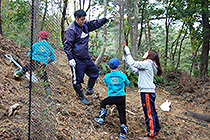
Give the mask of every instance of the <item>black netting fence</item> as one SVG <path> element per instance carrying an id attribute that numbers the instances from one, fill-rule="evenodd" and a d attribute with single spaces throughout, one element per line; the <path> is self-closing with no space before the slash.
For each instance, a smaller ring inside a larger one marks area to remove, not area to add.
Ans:
<path id="1" fill-rule="evenodd" d="M 56 139 L 56 124 L 57 126 L 55 111 L 56 113 L 56 91 L 55 86 L 58 85 L 57 78 L 55 78 L 58 73 L 57 64 L 59 60 L 59 55 L 58 51 L 61 49 L 62 45 L 60 37 L 60 21 L 59 8 L 55 7 L 50 1 L 13 1 L 3 0 L 1 5 L 2 9 L 3 33 L 6 38 L 1 37 L 1 57 L 6 58 L 5 63 L 12 66 L 7 76 L 16 78 L 15 83 L 3 77 L 1 84 L 5 85 L 0 88 L 5 88 L 5 92 L 1 96 L 2 108 L 8 106 L 9 106 L 7 115 L 5 111 L 1 116 L 0 125 L 0 131 L 3 139 L 9 138 L 16 139 L 30 139 L 51 140 Z M 15 113 L 16 115 L 11 118 L 8 118 Z M 17 90 L 17 92 L 12 92 L 13 90 Z M 14 94 L 14 95 L 7 96 L 9 94 Z M 9 121 L 9 123 L 5 123 L 5 121 Z M 16 109 L 19 110 L 17 114 Z M 45 31 L 40 33 L 40 31 Z M 7 92 L 6 90 L 11 90 Z"/>

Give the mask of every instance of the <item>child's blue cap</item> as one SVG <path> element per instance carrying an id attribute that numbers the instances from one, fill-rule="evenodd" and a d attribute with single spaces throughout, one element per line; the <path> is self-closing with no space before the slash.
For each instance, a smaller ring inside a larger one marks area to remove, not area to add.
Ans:
<path id="1" fill-rule="evenodd" d="M 110 59 L 108 64 L 110 68 L 114 68 L 119 66 L 119 64 L 120 64 L 118 59 L 114 58 Z"/>

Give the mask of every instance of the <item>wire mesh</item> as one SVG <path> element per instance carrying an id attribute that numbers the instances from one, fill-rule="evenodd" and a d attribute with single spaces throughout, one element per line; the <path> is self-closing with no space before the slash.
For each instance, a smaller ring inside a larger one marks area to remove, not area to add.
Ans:
<path id="1" fill-rule="evenodd" d="M 31 29 L 32 7 L 32 1 L 14 1 L 2 0 L 2 6 L 3 12 L 11 14 L 12 15 L 4 16 L 7 14 L 2 14 L 4 36 L 10 39 L 7 44 L 8 48 L 3 54 L 10 54 L 14 59 L 18 63 L 22 66 L 22 71 L 24 75 L 16 83 L 8 82 L 8 78 L 2 79 L 2 83 L 8 83 L 9 86 L 16 88 L 18 94 L 11 95 L 10 99 L 2 98 L 1 102 L 6 106 L 11 106 L 15 104 L 19 107 L 18 113 L 14 115 L 10 115 L 12 120 L 6 120 L 9 118 L 2 118 L 0 121 L 0 131 L 5 132 L 2 138 L 27 139 L 45 140 L 49 139 L 51 140 L 56 139 L 56 124 L 57 126 L 56 117 L 56 91 L 55 87 L 58 83 L 56 76 L 58 72 L 58 65 L 59 54 L 58 52 L 61 47 L 60 30 L 60 16 L 58 13 L 59 8 L 54 7 L 53 4 L 44 3 L 48 1 L 34 1 L 33 33 L 33 39 L 31 37 Z M 45 41 L 39 42 L 38 34 L 41 31 L 46 31 L 49 35 L 49 40 Z M 32 86 L 30 89 L 30 81 L 26 79 L 28 78 L 26 72 L 30 73 L 30 69 L 32 69 L 34 76 L 37 78 L 38 82 L 32 82 Z M 29 56 L 30 52 L 32 52 L 33 64 L 30 63 Z M 31 88 L 31 105 L 29 106 L 29 91 Z M 53 53 L 55 56 L 55 60 L 49 60 Z M 37 50 L 30 50 L 31 46 L 31 40 L 33 40 L 33 46 L 32 48 Z M 17 66 L 15 66 L 11 71 L 15 72 Z M 29 107 L 31 108 L 31 114 L 29 114 Z M 40 45 L 35 45 L 38 41 Z M 51 45 L 52 50 L 48 50 Z M 5 121 L 9 121 L 9 123 L 5 123 Z M 41 61 L 46 59 L 46 62 Z M 46 43 L 50 45 L 46 46 Z M 43 55 L 44 53 L 48 55 Z"/>

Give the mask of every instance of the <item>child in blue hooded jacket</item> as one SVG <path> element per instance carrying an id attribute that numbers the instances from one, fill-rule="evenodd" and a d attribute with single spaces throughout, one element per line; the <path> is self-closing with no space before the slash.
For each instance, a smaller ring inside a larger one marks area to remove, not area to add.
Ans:
<path id="1" fill-rule="evenodd" d="M 111 71 L 111 72 L 106 74 L 104 78 L 105 85 L 107 86 L 107 95 L 108 97 L 104 99 L 101 103 L 100 108 L 100 112 L 99 117 L 95 117 L 94 120 L 99 123 L 101 124 L 104 123 L 107 110 L 106 107 L 106 105 L 111 105 L 115 104 L 117 107 L 119 115 L 121 126 L 120 124 L 121 132 L 119 137 L 124 139 L 126 138 L 127 130 L 126 120 L 125 103 L 125 97 L 126 93 L 124 89 L 130 83 L 128 79 L 127 78 L 126 74 L 122 73 L 123 72 L 118 71 L 120 64 L 118 59 L 114 58 L 111 58 L 108 64 Z"/>
<path id="2" fill-rule="evenodd" d="M 47 43 L 47 41 L 49 38 L 49 34 L 45 31 L 40 31 L 38 34 L 39 39 L 38 39 L 39 41 L 33 44 L 32 49 L 33 53 L 32 58 L 32 68 L 30 63 L 29 63 L 22 67 L 22 69 L 16 69 L 14 73 L 14 78 L 17 80 L 27 72 L 31 70 L 33 71 L 34 70 L 39 69 L 38 71 L 42 80 L 43 80 L 44 84 L 43 84 L 47 95 L 50 95 L 51 91 L 50 86 L 48 80 L 47 73 L 45 70 L 46 65 L 47 65 L 54 61 L 55 60 L 55 56 L 53 47 Z M 31 57 L 31 49 L 28 54 L 29 60 Z"/>

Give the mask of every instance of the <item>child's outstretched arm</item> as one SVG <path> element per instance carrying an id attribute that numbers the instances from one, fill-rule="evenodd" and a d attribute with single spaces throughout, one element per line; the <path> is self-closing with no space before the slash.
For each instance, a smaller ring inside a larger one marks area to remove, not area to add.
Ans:
<path id="1" fill-rule="evenodd" d="M 133 63 L 135 63 L 135 61 L 131 55 L 130 52 L 130 48 L 129 50 L 128 46 L 125 46 L 124 50 L 125 54 L 123 58 L 124 60 L 125 58 L 125 61 L 129 69 L 134 73 L 138 73 L 139 70 L 137 68 L 133 67 Z"/>

